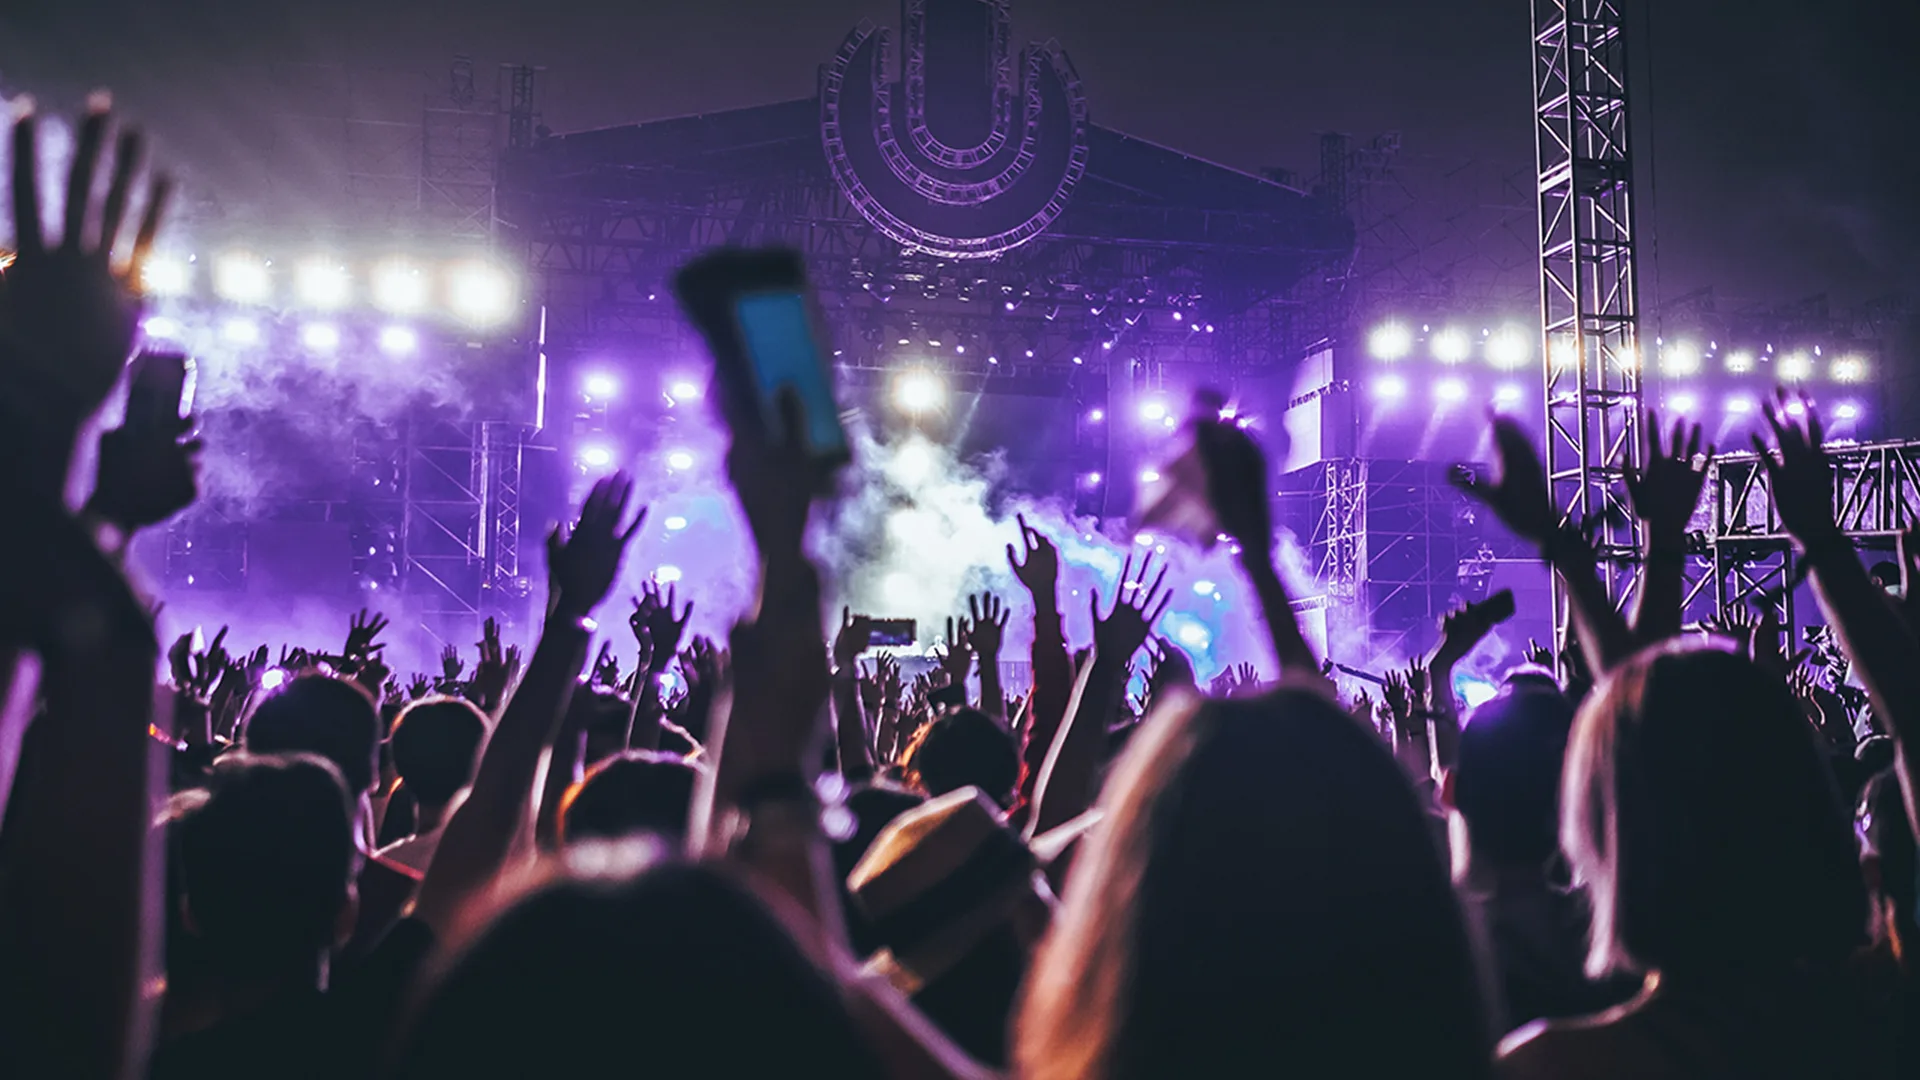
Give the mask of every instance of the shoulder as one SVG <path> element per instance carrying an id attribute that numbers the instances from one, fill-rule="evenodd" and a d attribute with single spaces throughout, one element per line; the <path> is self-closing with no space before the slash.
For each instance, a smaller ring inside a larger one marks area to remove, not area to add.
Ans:
<path id="1" fill-rule="evenodd" d="M 1559 1080 L 1635 1074 L 1637 1057 L 1633 1032 L 1635 1017 L 1650 1000 L 1651 984 L 1631 1000 L 1587 1017 L 1533 1021 L 1508 1034 L 1498 1045 L 1496 1073 L 1504 1080 L 1532 1080 L 1537 1077 Z"/>

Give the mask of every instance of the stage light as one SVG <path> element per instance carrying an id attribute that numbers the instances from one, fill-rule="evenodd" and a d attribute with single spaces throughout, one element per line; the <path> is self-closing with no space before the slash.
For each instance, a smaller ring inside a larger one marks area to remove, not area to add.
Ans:
<path id="1" fill-rule="evenodd" d="M 1812 362 L 1804 353 L 1793 353 L 1782 357 L 1777 361 L 1776 370 L 1782 380 L 1796 381 L 1805 380 L 1812 375 Z"/>
<path id="2" fill-rule="evenodd" d="M 1843 402 L 1834 407 L 1833 414 L 1837 420 L 1853 420 L 1858 418 L 1862 411 L 1860 406 L 1853 402 Z"/>
<path id="3" fill-rule="evenodd" d="M 158 297 L 176 297 L 191 291 L 192 269 L 189 262 L 170 256 L 153 256 L 143 265 L 141 285 L 147 295 Z"/>
<path id="4" fill-rule="evenodd" d="M 1471 345 L 1466 335 L 1458 329 L 1447 328 L 1434 335 L 1431 341 L 1431 351 L 1434 358 L 1444 363 L 1458 363 L 1468 358 L 1471 350 Z"/>
<path id="5" fill-rule="evenodd" d="M 371 277 L 371 296 L 375 306 L 391 313 L 408 314 L 417 312 L 424 308 L 428 299 L 428 283 L 423 273 L 414 265 L 404 260 L 390 259 L 376 266 Z"/>
<path id="6" fill-rule="evenodd" d="M 1174 637 L 1182 644 L 1194 649 L 1204 649 L 1211 643 L 1211 634 L 1202 623 L 1191 619 L 1183 621 L 1176 627 Z"/>
<path id="7" fill-rule="evenodd" d="M 676 515 L 665 518 L 663 522 L 663 526 L 667 531 L 672 532 L 682 531 L 688 527 L 688 519 L 683 516 Z"/>
<path id="8" fill-rule="evenodd" d="M 230 253 L 220 257 L 214 268 L 213 279 L 215 291 L 221 298 L 237 303 L 257 304 L 265 302 L 271 295 L 272 285 L 268 264 L 245 253 Z"/>
<path id="9" fill-rule="evenodd" d="M 1103 478 L 1101 473 L 1097 472 L 1092 472 L 1085 475 L 1085 482 L 1088 487 L 1098 487 L 1102 482 Z"/>
<path id="10" fill-rule="evenodd" d="M 1466 399 L 1468 392 L 1468 387 L 1464 381 L 1457 379 L 1443 379 L 1435 383 L 1434 394 L 1436 400 L 1446 403 L 1456 403 Z"/>
<path id="11" fill-rule="evenodd" d="M 1552 342 L 1549 348 L 1549 359 L 1553 368 L 1560 369 L 1574 366 L 1578 359 L 1578 353 L 1575 342 L 1570 338 L 1563 337 Z"/>
<path id="12" fill-rule="evenodd" d="M 662 565 L 655 570 L 652 576 L 654 581 L 661 584 L 671 584 L 683 580 L 683 572 L 679 567 L 671 565 Z"/>
<path id="13" fill-rule="evenodd" d="M 1192 585 L 1192 590 L 1195 594 L 1204 596 L 1212 594 L 1217 588 L 1217 584 L 1210 580 L 1202 579 L 1195 581 Z"/>
<path id="14" fill-rule="evenodd" d="M 221 336 L 227 342 L 240 345 L 256 344 L 261 338 L 261 331 L 258 323 L 252 320 L 238 317 L 226 320 L 222 325 Z"/>
<path id="15" fill-rule="evenodd" d="M 160 315 L 146 317 L 142 322 L 142 329 L 147 337 L 159 339 L 176 339 L 182 331 L 181 323 L 171 317 Z"/>
<path id="16" fill-rule="evenodd" d="M 456 266 L 450 276 L 449 306 L 455 315 L 476 326 L 494 326 L 504 322 L 513 315 L 513 283 L 505 271 L 490 263 L 474 260 Z"/>
<path id="17" fill-rule="evenodd" d="M 303 345 L 309 349 L 317 351 L 330 351 L 335 349 L 341 344 L 341 335 L 339 329 L 330 323 L 309 323 L 301 329 L 300 338 Z"/>
<path id="18" fill-rule="evenodd" d="M 945 403 L 946 389 L 940 377 L 933 372 L 925 370 L 911 370 L 902 373 L 896 378 L 893 389 L 894 404 L 905 413 L 916 416 L 941 409 Z"/>
<path id="19" fill-rule="evenodd" d="M 1789 402 L 1785 405 L 1784 410 L 1789 416 L 1798 417 L 1804 416 L 1806 412 L 1806 406 L 1802 401 L 1794 400 Z"/>
<path id="20" fill-rule="evenodd" d="M 288 674 L 285 670 L 275 668 L 263 672 L 260 679 L 260 685 L 263 690 L 272 690 L 277 689 L 287 681 Z"/>
<path id="21" fill-rule="evenodd" d="M 1530 345 L 1524 333 L 1516 327 L 1507 326 L 1502 328 L 1490 337 L 1486 346 L 1486 355 L 1490 364 L 1497 368 L 1509 370 L 1525 366 L 1530 356 Z"/>
<path id="22" fill-rule="evenodd" d="M 1868 366 L 1863 358 L 1856 356 L 1845 356 L 1832 361 L 1831 374 L 1835 381 L 1845 383 L 1855 383 L 1864 381 L 1868 373 Z"/>
<path id="23" fill-rule="evenodd" d="M 1090 422 L 1098 423 L 1103 421 L 1105 416 L 1103 409 L 1095 408 L 1089 412 L 1088 417 Z"/>
<path id="24" fill-rule="evenodd" d="M 295 275 L 295 292 L 299 302 L 309 307 L 331 310 L 345 306 L 350 297 L 351 283 L 345 268 L 325 257 L 315 257 L 304 261 L 297 267 Z"/>
<path id="25" fill-rule="evenodd" d="M 1135 535 L 1135 543 L 1140 546 L 1152 547 L 1156 541 L 1152 534 L 1143 532 Z"/>
<path id="26" fill-rule="evenodd" d="M 997 357 L 991 355 L 987 358 L 987 362 L 991 365 L 997 366 L 1000 362 Z"/>
<path id="27" fill-rule="evenodd" d="M 1520 385 L 1512 383 L 1506 383 L 1497 387 L 1493 396 L 1493 401 L 1496 406 L 1510 406 L 1518 404 L 1524 399 L 1524 391 Z"/>
<path id="28" fill-rule="evenodd" d="M 1084 363 L 1083 357 L 1079 355 L 1075 355 L 1071 358 L 1074 365 L 1083 365 Z"/>
<path id="29" fill-rule="evenodd" d="M 690 452 L 683 450 L 677 450 L 669 453 L 666 458 L 669 468 L 682 471 L 690 469 L 694 466 L 694 457 Z"/>
<path id="30" fill-rule="evenodd" d="M 413 354 L 418 348 L 418 334 L 409 327 L 398 325 L 389 325 L 381 329 L 379 336 L 379 347 L 385 353 L 391 356 L 404 356 Z"/>
<path id="31" fill-rule="evenodd" d="M 577 458 L 581 464 L 591 468 L 605 468 L 612 464 L 614 455 L 610 449 L 604 446 L 594 445 L 581 448 L 577 454 Z"/>
<path id="32" fill-rule="evenodd" d="M 1455 679 L 1455 691 L 1469 708 L 1475 707 L 1497 696 L 1500 691 L 1499 685 L 1470 675 L 1462 674 Z"/>
<path id="33" fill-rule="evenodd" d="M 1641 364 L 1637 349 L 1631 345 L 1622 345 L 1612 351 L 1613 362 L 1620 370 L 1629 372 L 1637 370 Z"/>
<path id="34" fill-rule="evenodd" d="M 1745 351 L 1737 351 L 1729 354 L 1725 359 L 1725 367 L 1728 372 L 1738 374 L 1744 374 L 1754 371 L 1755 361 L 1753 354 Z"/>
<path id="35" fill-rule="evenodd" d="M 1160 422 L 1168 417 L 1168 409 L 1164 402 L 1156 400 L 1150 400 L 1141 404 L 1140 409 L 1140 415 L 1143 420 L 1150 422 Z"/>
<path id="36" fill-rule="evenodd" d="M 1411 351 L 1413 340 L 1411 333 L 1406 327 L 1396 323 L 1387 323 L 1376 328 L 1369 334 L 1368 343 L 1369 353 L 1376 359 L 1389 361 L 1399 359 L 1405 356 Z"/>
<path id="37" fill-rule="evenodd" d="M 1139 474 L 1139 481 L 1144 484 L 1151 484 L 1159 482 L 1161 478 L 1160 472 L 1155 469 L 1149 468 L 1142 470 Z"/>
<path id="38" fill-rule="evenodd" d="M 1701 355 L 1695 347 L 1685 342 L 1676 342 L 1661 349 L 1660 354 L 1660 369 L 1664 374 L 1680 376 L 1693 375 L 1699 371 L 1701 364 Z"/>
<path id="39" fill-rule="evenodd" d="M 1404 397 L 1407 389 L 1405 379 L 1398 375 L 1380 375 L 1373 380 L 1371 385 L 1375 397 L 1387 400 L 1397 400 Z"/>
<path id="40" fill-rule="evenodd" d="M 1726 412 L 1733 415 L 1745 415 L 1751 413 L 1755 406 L 1754 398 L 1746 395 L 1736 395 L 1727 399 L 1725 406 Z"/>
<path id="41" fill-rule="evenodd" d="M 1695 394 L 1688 392 L 1681 392 L 1673 395 L 1667 399 L 1668 408 L 1673 412 L 1684 415 L 1691 414 L 1698 408 L 1698 400 Z"/>
<path id="42" fill-rule="evenodd" d="M 598 398 L 612 398 L 617 392 L 619 382 L 610 374 L 602 372 L 594 372 L 586 375 L 583 381 L 583 390 L 588 396 Z"/>
<path id="43" fill-rule="evenodd" d="M 669 389 L 669 395 L 677 401 L 697 399 L 701 396 L 701 388 L 697 382 L 683 379 L 673 382 Z"/>

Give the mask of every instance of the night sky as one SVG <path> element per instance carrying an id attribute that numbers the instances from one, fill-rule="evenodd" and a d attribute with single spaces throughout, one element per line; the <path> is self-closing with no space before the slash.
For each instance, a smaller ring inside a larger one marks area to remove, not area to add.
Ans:
<path id="1" fill-rule="evenodd" d="M 418 86 L 441 85 L 452 53 L 471 54 L 487 91 L 502 60 L 545 65 L 544 120 L 560 132 L 809 96 L 817 69 L 859 18 L 896 25 L 899 7 L 887 0 L 710 0 L 672 5 L 581 0 L 348 0 L 290 5 L 269 0 L 10 0 L 0 7 L 0 86 L 70 109 L 89 86 L 110 85 L 174 160 L 188 160 L 201 191 L 244 197 L 250 159 L 293 134 L 284 119 L 305 93 L 290 64 L 350 64 L 370 71 L 359 81 L 371 109 Z M 1841 305 L 1920 285 L 1920 145 L 1914 137 L 1920 110 L 1920 4 L 1910 0 L 1660 0 L 1649 18 L 1639 14 L 1638 150 L 1649 186 L 1642 199 L 1644 306 L 1708 285 L 1730 300 L 1785 301 L 1826 291 Z M 1317 131 L 1401 132 L 1407 150 L 1508 171 L 1532 167 L 1529 18 L 1524 0 L 1342 0 L 1338 3 L 1231 0 L 1015 0 L 1017 39 L 1059 38 L 1083 76 L 1095 122 L 1239 168 L 1281 165 L 1312 176 Z"/>

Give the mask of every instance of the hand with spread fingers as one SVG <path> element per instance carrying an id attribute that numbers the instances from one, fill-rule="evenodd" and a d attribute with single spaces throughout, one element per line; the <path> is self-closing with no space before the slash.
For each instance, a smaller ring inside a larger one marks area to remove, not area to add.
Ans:
<path id="1" fill-rule="evenodd" d="M 1152 570 L 1152 554 L 1141 557 L 1137 571 L 1131 551 L 1126 559 L 1110 612 L 1104 618 L 1099 612 L 1101 601 L 1098 589 L 1092 590 L 1090 609 L 1095 626 L 1094 638 L 1097 657 L 1112 663 L 1125 664 L 1145 644 L 1152 630 L 1171 602 L 1172 592 L 1163 588 L 1169 566 L 1163 563 L 1151 585 L 1147 585 L 1147 576 Z"/>

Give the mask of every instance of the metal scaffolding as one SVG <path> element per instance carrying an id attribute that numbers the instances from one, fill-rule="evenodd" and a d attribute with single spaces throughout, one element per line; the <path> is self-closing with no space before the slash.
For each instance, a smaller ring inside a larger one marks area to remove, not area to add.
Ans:
<path id="1" fill-rule="evenodd" d="M 1639 551 L 1636 519 L 1627 506 L 1624 477 L 1639 464 L 1640 367 L 1627 74 L 1627 46 L 1620 0 L 1532 0 L 1543 351 L 1547 408 L 1546 463 L 1555 503 L 1562 515 L 1594 527 L 1602 579 L 1615 602 L 1623 601 L 1632 584 Z M 1556 622 L 1561 622 L 1560 585 L 1556 578 Z"/>

